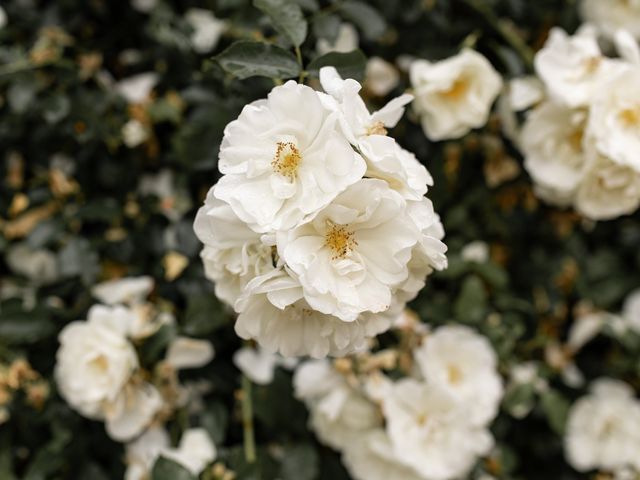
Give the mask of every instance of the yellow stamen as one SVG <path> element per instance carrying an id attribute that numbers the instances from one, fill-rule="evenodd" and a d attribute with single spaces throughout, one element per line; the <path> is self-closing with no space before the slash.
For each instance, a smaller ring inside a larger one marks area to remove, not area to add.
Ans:
<path id="1" fill-rule="evenodd" d="M 602 56 L 596 56 L 588 58 L 584 62 L 584 66 L 586 73 L 591 74 L 595 73 L 599 68 L 601 64 L 602 60 Z"/>
<path id="2" fill-rule="evenodd" d="M 635 108 L 628 108 L 623 110 L 619 113 L 619 117 L 622 123 L 628 128 L 640 126 L 640 106 L 636 106 Z"/>
<path id="3" fill-rule="evenodd" d="M 456 101 L 466 94 L 470 86 L 468 80 L 464 78 L 458 78 L 449 89 L 441 92 L 439 94 L 446 99 L 452 101 Z"/>
<path id="4" fill-rule="evenodd" d="M 336 225 L 329 221 L 329 227 L 325 235 L 325 246 L 329 247 L 333 254 L 332 258 L 333 260 L 345 258 L 353 249 L 358 244 L 354 237 L 354 233 L 349 230 L 347 225 Z"/>
<path id="5" fill-rule="evenodd" d="M 463 375 L 460 369 L 455 365 L 449 365 L 447 369 L 449 383 L 454 384 L 454 385 L 460 383 L 463 377 Z"/>
<path id="6" fill-rule="evenodd" d="M 297 171 L 302 158 L 299 150 L 292 142 L 277 142 L 277 149 L 274 158 L 271 163 L 272 167 L 275 172 L 287 177 L 292 181 L 297 175 Z"/>
<path id="7" fill-rule="evenodd" d="M 368 127 L 366 131 L 367 135 L 387 135 L 388 132 L 384 125 L 382 121 L 377 121 L 368 126 Z"/>

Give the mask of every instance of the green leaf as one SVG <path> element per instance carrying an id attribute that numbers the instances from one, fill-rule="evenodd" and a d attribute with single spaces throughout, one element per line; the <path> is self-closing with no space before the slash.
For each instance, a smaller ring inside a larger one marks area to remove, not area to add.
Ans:
<path id="1" fill-rule="evenodd" d="M 385 33 L 387 27 L 385 19 L 379 12 L 369 5 L 360 1 L 347 1 L 339 5 L 339 11 L 344 18 L 357 25 L 362 31 L 366 39 L 371 40 L 376 40 Z"/>
<path id="2" fill-rule="evenodd" d="M 225 71 L 240 79 L 245 79 L 254 76 L 262 76 L 272 78 L 291 78 L 300 74 L 300 67 L 293 54 L 277 46 L 261 42 L 241 41 L 233 44 L 215 58 L 215 59 Z"/>
<path id="3" fill-rule="evenodd" d="M 216 445 L 223 444 L 226 436 L 226 430 L 229 419 L 229 415 L 225 406 L 225 405 L 219 402 L 215 402 L 207 406 L 209 407 L 200 415 L 200 423 L 207 431 Z"/>
<path id="4" fill-rule="evenodd" d="M 140 349 L 140 354 L 143 365 L 152 365 L 160 359 L 160 357 L 169 344 L 176 337 L 176 326 L 169 324 L 165 324 L 153 335 L 144 342 Z"/>
<path id="5" fill-rule="evenodd" d="M 32 311 L 25 311 L 17 309 L 12 306 L 8 307 L 3 306 L 0 311 L 0 339 L 10 344 L 32 343 L 46 338 L 55 332 L 55 326 L 52 321 L 48 318 L 46 312 L 41 309 L 37 309 Z"/>
<path id="6" fill-rule="evenodd" d="M 541 400 L 541 406 L 551 427 L 557 434 L 562 436 L 564 433 L 566 423 L 570 406 L 569 401 L 557 391 L 553 390 L 549 390 L 542 395 Z"/>
<path id="7" fill-rule="evenodd" d="M 189 296 L 183 324 L 183 332 L 190 336 L 202 337 L 225 325 L 227 317 L 224 307 L 216 298 L 213 294 L 204 294 L 204 295 Z"/>
<path id="8" fill-rule="evenodd" d="M 283 480 L 313 480 L 317 478 L 318 474 L 318 456 L 316 451 L 311 445 L 295 445 L 285 449 L 280 476 Z"/>
<path id="9" fill-rule="evenodd" d="M 269 16 L 276 30 L 287 38 L 296 47 L 300 46 L 304 41 L 307 35 L 307 23 L 302 12 L 300 5 L 294 0 L 254 0 L 253 5 Z"/>
<path id="10" fill-rule="evenodd" d="M 196 480 L 197 477 L 193 475 L 184 467 L 173 461 L 161 456 L 155 463 L 151 475 L 151 480 Z"/>
<path id="11" fill-rule="evenodd" d="M 454 306 L 456 318 L 469 323 L 477 323 L 481 321 L 486 314 L 487 304 L 487 294 L 482 280 L 475 275 L 471 275 L 464 280 L 461 292 L 457 299 Z"/>
<path id="12" fill-rule="evenodd" d="M 339 33 L 341 21 L 338 16 L 329 14 L 325 14 L 319 15 L 313 20 L 313 34 L 319 39 L 325 39 L 331 43 L 335 41 Z"/>
<path id="13" fill-rule="evenodd" d="M 352 78 L 361 81 L 364 77 L 367 59 L 364 53 L 360 50 L 353 50 L 355 51 L 345 53 L 335 52 L 331 52 L 315 59 L 308 65 L 307 69 L 310 75 L 317 78 L 321 67 L 328 66 L 334 66 L 343 78 Z"/>

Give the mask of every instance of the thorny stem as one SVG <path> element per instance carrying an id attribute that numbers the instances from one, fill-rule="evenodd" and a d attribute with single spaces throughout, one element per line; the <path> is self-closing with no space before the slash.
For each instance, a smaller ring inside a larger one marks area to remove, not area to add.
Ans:
<path id="1" fill-rule="evenodd" d="M 252 387 L 251 382 L 244 374 L 242 377 L 242 397 L 241 401 L 242 411 L 242 417 L 244 437 L 244 447 L 245 459 L 250 465 L 256 461 L 256 452 L 254 432 L 253 421 L 253 412 L 251 388 Z"/>
<path id="2" fill-rule="evenodd" d="M 502 36 L 505 41 L 517 52 L 522 59 L 529 70 L 533 70 L 533 66 L 534 52 L 523 40 L 511 26 L 500 20 L 490 8 L 480 0 L 460 0 L 465 4 L 480 14 L 493 29 Z"/>

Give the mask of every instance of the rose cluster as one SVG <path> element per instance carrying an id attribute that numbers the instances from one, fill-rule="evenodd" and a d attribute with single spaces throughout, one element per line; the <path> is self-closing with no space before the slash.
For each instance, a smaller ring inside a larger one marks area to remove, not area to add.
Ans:
<path id="1" fill-rule="evenodd" d="M 206 432 L 200 428 L 185 431 L 179 448 L 170 448 L 168 434 L 161 425 L 171 418 L 175 410 L 187 406 L 191 396 L 187 387 L 178 384 L 177 370 L 205 366 L 214 356 L 213 346 L 207 341 L 177 336 L 168 346 L 165 359 L 161 361 L 151 370 L 143 368 L 139 353 L 146 340 L 164 326 L 176 322 L 170 313 L 159 311 L 145 298 L 154 286 L 150 277 L 140 277 L 106 282 L 95 286 L 91 293 L 104 304 L 95 304 L 89 311 L 86 320 L 72 322 L 63 328 L 59 336 L 60 346 L 56 357 L 55 376 L 59 393 L 77 412 L 90 419 L 104 421 L 108 436 L 120 442 L 135 441 L 127 446 L 128 458 L 127 480 L 140 480 L 147 477 L 156 458 L 161 455 L 179 462 L 196 475 L 215 458 L 215 447 Z"/>
<path id="2" fill-rule="evenodd" d="M 427 274 L 446 266 L 443 228 L 431 202 L 424 196 L 433 180 L 425 167 L 386 132 L 398 122 L 412 96 L 405 93 L 374 113 L 370 113 L 359 93 L 361 85 L 353 79 L 342 79 L 333 67 L 323 67 L 319 75 L 326 94 L 292 81 L 274 88 L 266 98 L 245 106 L 238 118 L 226 127 L 217 164 L 223 176 L 211 189 L 193 224 L 204 247 L 201 253 L 207 277 L 215 282 L 215 293 L 239 313 L 235 328 L 239 337 L 256 340 L 268 350 L 288 356 L 309 355 L 316 357 L 345 354 L 364 346 L 365 340 L 387 329 L 403 307 L 423 287 Z"/>
<path id="3" fill-rule="evenodd" d="M 511 88 L 511 103 L 515 110 L 523 110 L 535 103 L 535 107 L 529 112 L 517 140 L 525 156 L 525 167 L 533 179 L 537 195 L 551 204 L 562 206 L 573 205 L 578 212 L 591 220 L 606 220 L 632 213 L 640 206 L 640 92 L 640 49 L 635 39 L 627 32 L 619 30 L 614 37 L 619 57 L 613 58 L 603 54 L 594 28 L 586 24 L 572 37 L 559 28 L 553 29 L 544 47 L 536 55 L 535 66 L 538 79 L 518 79 Z"/>
<path id="4" fill-rule="evenodd" d="M 295 395 L 307 404 L 310 414 L 310 425 L 321 441 L 342 453 L 344 463 L 355 480 L 441 480 L 463 478 L 473 468 L 479 457 L 488 455 L 494 446 L 494 440 L 488 428 L 496 416 L 503 393 L 503 383 L 497 371 L 496 354 L 486 338 L 465 326 L 443 326 L 429 334 L 424 324 L 416 323 L 413 339 L 420 343 L 405 361 L 405 376 L 387 375 L 382 371 L 389 368 L 384 350 L 363 362 L 352 364 L 339 359 L 333 366 L 326 360 L 311 360 L 299 366 L 294 375 Z"/>

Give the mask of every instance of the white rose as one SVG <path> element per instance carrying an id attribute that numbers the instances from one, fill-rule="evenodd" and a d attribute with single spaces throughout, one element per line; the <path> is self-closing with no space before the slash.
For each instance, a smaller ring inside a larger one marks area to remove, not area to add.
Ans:
<path id="1" fill-rule="evenodd" d="M 487 454 L 493 445 L 493 439 L 488 430 L 470 425 L 463 408 L 462 411 L 452 396 L 440 388 L 407 378 L 395 383 L 390 396 L 383 402 L 383 409 L 393 450 L 398 460 L 416 470 L 422 476 L 431 480 L 441 480 L 462 477 L 472 468 L 479 456 Z"/>
<path id="2" fill-rule="evenodd" d="M 402 194 L 404 198 L 418 200 L 426 193 L 429 185 L 433 185 L 433 179 L 426 169 L 413 154 L 400 147 L 395 140 L 387 135 L 387 128 L 392 128 L 397 124 L 404 112 L 406 104 L 412 101 L 413 96 L 408 94 L 399 96 L 374 113 L 370 113 L 359 93 L 362 85 L 352 79 L 342 79 L 334 67 L 323 67 L 320 71 L 321 84 L 328 95 L 320 96 L 323 103 L 338 113 L 343 130 L 349 140 L 367 162 L 366 176 L 370 178 L 378 178 L 386 181 L 391 188 Z"/>
<path id="3" fill-rule="evenodd" d="M 368 90 L 374 94 L 380 96 L 385 96 L 398 85 L 400 77 L 396 67 L 383 59 L 375 56 L 370 58 L 367 62 L 365 74 L 365 84 Z"/>
<path id="4" fill-rule="evenodd" d="M 159 79 L 157 74 L 153 72 L 148 72 L 146 73 L 138 74 L 119 81 L 116 85 L 115 90 L 121 95 L 130 103 L 139 103 L 147 100 L 151 92 L 157 83 Z"/>
<path id="5" fill-rule="evenodd" d="M 593 100 L 589 124 L 589 133 L 593 137 L 597 149 L 604 155 L 619 163 L 632 167 L 640 173 L 640 88 L 640 67 L 628 68 L 607 83 L 605 88 L 600 89 Z"/>
<path id="6" fill-rule="evenodd" d="M 630 293 L 625 300 L 623 307 L 623 312 L 622 314 L 625 321 L 630 328 L 640 334 L 640 288 Z"/>
<path id="7" fill-rule="evenodd" d="M 339 130 L 337 115 L 322 105 L 317 93 L 309 87 L 291 81 L 274 88 L 266 99 L 245 106 L 238 119 L 227 125 L 220 151 L 219 168 L 224 175 L 216 185 L 215 196 L 230 204 L 237 216 L 258 231 L 285 229 L 290 228 L 309 218 L 329 203 L 342 191 L 360 179 L 366 170 L 365 162 L 351 147 Z"/>
<path id="8" fill-rule="evenodd" d="M 193 29 L 191 36 L 191 42 L 195 51 L 202 54 L 207 53 L 214 49 L 226 28 L 226 24 L 224 21 L 217 19 L 211 11 L 199 8 L 191 8 L 185 12 L 185 19 Z"/>
<path id="9" fill-rule="evenodd" d="M 138 366 L 137 353 L 126 336 L 130 325 L 135 319 L 135 313 L 123 307 L 109 307 L 98 305 L 89 310 L 87 322 L 72 322 L 63 329 L 59 335 L 60 347 L 56 355 L 55 376 L 60 393 L 67 402 L 84 416 L 95 419 L 104 419 L 104 408 L 105 404 L 116 400 Z"/>
<path id="10" fill-rule="evenodd" d="M 584 148 L 584 140 L 587 117 L 587 111 L 568 108 L 560 104 L 552 102 L 543 102 L 528 115 L 520 136 L 520 143 L 525 159 L 525 168 L 532 178 L 538 195 L 550 203 L 564 206 L 571 202 L 578 186 L 584 175 L 586 159 Z"/>
<path id="11" fill-rule="evenodd" d="M 261 241 L 260 235 L 249 228 L 244 222 L 240 220 L 229 205 L 215 198 L 215 186 L 209 192 L 203 206 L 199 209 L 194 222 L 194 229 L 197 236 L 205 246 L 201 254 L 207 278 L 215 282 L 215 294 L 221 299 L 231 305 L 236 302 L 246 284 L 255 277 L 264 274 L 273 269 L 272 248 Z"/>
<path id="12" fill-rule="evenodd" d="M 108 305 L 125 304 L 130 306 L 142 304 L 151 292 L 154 286 L 154 281 L 152 277 L 148 276 L 142 276 L 138 277 L 128 277 L 101 282 L 92 287 L 91 294 L 103 303 Z"/>
<path id="13" fill-rule="evenodd" d="M 502 381 L 497 371 L 497 357 L 491 345 L 485 337 L 464 326 L 441 326 L 432 334 L 427 336 L 424 343 L 414 353 L 418 367 L 429 385 L 435 385 L 448 393 L 459 402 L 474 425 L 483 426 L 495 419 L 503 393 Z"/>
<path id="14" fill-rule="evenodd" d="M 375 429 L 361 433 L 354 441 L 346 445 L 342 458 L 345 466 L 354 480 L 423 480 L 426 479 L 410 467 L 399 462 L 394 455 L 393 447 L 387 434 L 383 429 Z"/>
<path id="15" fill-rule="evenodd" d="M 640 38 L 640 0 L 582 0 L 581 9 L 582 15 L 585 20 L 596 25 L 600 32 L 609 37 L 612 38 L 617 30 L 622 29 L 627 30 L 637 38 Z"/>
<path id="16" fill-rule="evenodd" d="M 366 340 L 388 329 L 392 320 L 389 316 L 381 314 L 363 314 L 354 322 L 345 322 L 338 318 L 314 310 L 303 298 L 302 289 L 299 282 L 281 270 L 275 270 L 270 273 L 254 279 L 247 286 L 245 292 L 234 307 L 239 314 L 235 327 L 236 333 L 243 339 L 254 339 L 267 351 L 278 352 L 284 356 L 296 356 L 309 355 L 316 358 L 321 358 L 328 355 L 339 356 L 364 348 Z"/>
<path id="17" fill-rule="evenodd" d="M 278 252 L 288 267 L 297 275 L 302 286 L 305 299 L 313 309 L 328 315 L 334 315 L 345 321 L 353 321 L 363 312 L 383 313 L 391 306 L 394 287 L 408 278 L 407 262 L 410 258 L 412 248 L 419 240 L 420 234 L 406 214 L 406 204 L 400 195 L 389 188 L 385 182 L 374 179 L 363 179 L 338 196 L 330 205 L 316 215 L 312 221 L 287 232 L 278 232 L 277 238 Z"/>
<path id="18" fill-rule="evenodd" d="M 243 347 L 235 352 L 233 356 L 233 363 L 239 370 L 253 382 L 260 385 L 269 385 L 273 380 L 276 367 L 281 366 L 287 369 L 294 369 L 298 363 L 297 358 L 285 358 L 277 354 L 272 353 L 260 348 Z"/>
<path id="19" fill-rule="evenodd" d="M 210 341 L 178 336 L 169 344 L 166 355 L 165 361 L 177 370 L 202 367 L 206 365 L 214 358 L 215 354 L 214 348 Z"/>
<path id="20" fill-rule="evenodd" d="M 584 472 L 594 469 L 601 469 L 610 471 L 629 466 L 640 467 L 637 453 L 640 448 L 640 402 L 634 398 L 633 391 L 626 383 L 602 377 L 591 385 L 591 393 L 575 402 L 569 413 L 565 443 L 565 450 L 568 461 L 576 470 Z"/>
<path id="21" fill-rule="evenodd" d="M 126 455 L 127 469 L 125 475 L 125 480 L 144 480 L 148 478 L 157 459 L 162 456 L 174 461 L 189 470 L 193 475 L 197 476 L 217 457 L 217 451 L 207 432 L 200 428 L 188 429 L 183 434 L 178 448 L 171 448 L 168 434 L 163 428 L 155 427 L 148 430 L 133 442 L 128 444 L 126 448 Z"/>
<path id="22" fill-rule="evenodd" d="M 349 385 L 343 376 L 329 366 L 327 361 L 313 361 L 300 365 L 295 373 L 294 380 L 295 393 L 297 397 L 304 400 L 310 411 L 310 425 L 320 440 L 335 449 L 340 450 L 357 441 L 362 433 L 382 425 L 382 417 L 377 406 L 368 399 L 358 390 Z M 314 387 L 310 384 L 321 385 L 320 389 Z"/>
<path id="23" fill-rule="evenodd" d="M 37 285 L 45 285 L 56 281 L 59 277 L 59 270 L 58 261 L 55 255 L 50 251 L 43 249 L 34 249 L 29 246 L 27 241 L 12 245 L 8 250 L 6 256 L 6 262 L 10 269 L 17 273 L 26 277 Z"/>
<path id="24" fill-rule="evenodd" d="M 602 56 L 594 32 L 588 28 L 584 28 L 573 36 L 569 36 L 566 32 L 559 28 L 553 28 L 544 47 L 536 54 L 535 61 L 536 72 L 544 83 L 550 95 L 571 108 L 587 106 L 592 98 L 601 88 L 603 83 L 607 81 L 622 65 L 619 61 L 606 58 Z"/>
<path id="25" fill-rule="evenodd" d="M 622 165 L 602 156 L 596 154 L 589 162 L 584 178 L 581 183 L 576 194 L 575 207 L 583 215 L 593 220 L 609 220 L 635 211 L 640 205 L 640 172 L 630 167 Z"/>
<path id="26" fill-rule="evenodd" d="M 144 143 L 149 138 L 149 131 L 141 122 L 135 119 L 131 119 L 125 124 L 123 126 L 121 131 L 124 144 L 130 148 L 134 148 Z"/>
<path id="27" fill-rule="evenodd" d="M 170 447 L 170 441 L 169 436 L 165 429 L 160 427 L 152 427 L 145 432 L 134 441 L 126 445 L 126 461 L 127 467 L 124 480 L 146 480 L 155 462 L 162 452 Z"/>
<path id="28" fill-rule="evenodd" d="M 114 400 L 103 406 L 106 431 L 112 439 L 119 441 L 128 441 L 139 435 L 150 425 L 156 414 L 163 407 L 163 399 L 157 388 L 147 382 L 129 382 Z"/>
<path id="29" fill-rule="evenodd" d="M 359 45 L 359 36 L 356 28 L 351 23 L 341 23 L 336 37 L 332 42 L 324 38 L 318 39 L 316 45 L 316 49 L 319 55 L 324 55 L 331 52 L 347 53 L 357 49 Z"/>
<path id="30" fill-rule="evenodd" d="M 473 129 L 481 127 L 487 122 L 492 105 L 502 88 L 502 79 L 485 57 L 474 51 L 466 49 L 456 56 L 434 63 L 424 60 L 417 60 L 411 64 L 410 77 L 415 96 L 414 107 L 416 112 L 421 118 L 422 126 L 426 136 L 434 141 L 461 137 Z"/>

